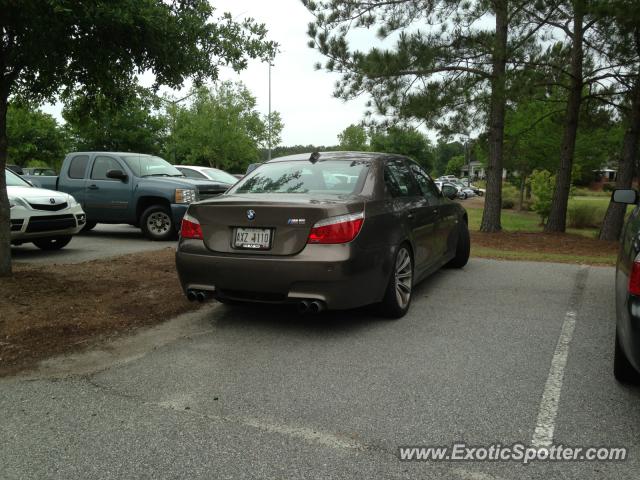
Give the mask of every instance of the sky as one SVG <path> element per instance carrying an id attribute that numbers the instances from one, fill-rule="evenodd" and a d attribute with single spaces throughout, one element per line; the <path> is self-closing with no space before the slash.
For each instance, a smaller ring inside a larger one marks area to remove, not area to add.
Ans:
<path id="1" fill-rule="evenodd" d="M 308 47 L 307 25 L 314 18 L 302 4 L 300 0 L 212 0 L 216 13 L 229 12 L 238 20 L 249 16 L 265 24 L 269 31 L 268 37 L 279 44 L 280 52 L 275 59 L 272 69 L 272 109 L 280 112 L 285 126 L 280 139 L 282 145 L 334 145 L 338 143 L 337 135 L 350 124 L 360 122 L 364 115 L 366 98 L 359 98 L 346 102 L 333 97 L 334 85 L 339 76 L 322 70 L 316 71 L 313 65 L 324 58 L 316 51 Z M 229 70 L 222 70 L 220 80 L 238 80 L 243 81 L 257 99 L 259 111 L 268 113 L 268 65 L 258 61 L 250 62 L 247 69 L 237 74 Z M 61 120 L 61 104 L 44 105 L 43 110 Z M 376 41 L 374 36 L 364 33 L 355 39 L 364 48 Z M 153 76 L 145 75 L 141 80 L 142 84 L 151 85 Z M 178 97 L 181 92 L 174 92 Z"/>

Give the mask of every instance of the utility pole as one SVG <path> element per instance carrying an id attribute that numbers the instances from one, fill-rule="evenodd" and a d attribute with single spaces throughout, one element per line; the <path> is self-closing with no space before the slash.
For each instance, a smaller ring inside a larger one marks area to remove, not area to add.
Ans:
<path id="1" fill-rule="evenodd" d="M 272 154 L 272 147 L 271 143 L 272 133 L 272 129 L 271 106 L 271 75 L 272 59 L 269 59 L 268 74 L 268 160 L 271 160 Z"/>

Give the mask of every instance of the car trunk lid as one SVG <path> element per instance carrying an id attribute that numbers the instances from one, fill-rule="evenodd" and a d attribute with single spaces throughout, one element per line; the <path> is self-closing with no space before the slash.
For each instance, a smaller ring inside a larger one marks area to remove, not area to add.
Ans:
<path id="1" fill-rule="evenodd" d="M 298 253 L 305 247 L 311 229 L 317 221 L 334 216 L 360 212 L 364 209 L 363 200 L 349 196 L 320 197 L 304 194 L 244 194 L 240 195 L 224 195 L 209 201 L 193 204 L 188 212 L 199 221 L 203 232 L 205 245 L 212 251 L 227 253 L 266 255 L 292 255 Z M 236 245 L 238 229 L 258 229 L 257 233 L 269 230 L 269 248 L 240 248 Z"/>

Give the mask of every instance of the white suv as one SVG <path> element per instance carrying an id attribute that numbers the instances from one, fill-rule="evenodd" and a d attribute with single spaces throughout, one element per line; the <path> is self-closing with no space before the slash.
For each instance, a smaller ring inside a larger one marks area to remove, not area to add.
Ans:
<path id="1" fill-rule="evenodd" d="M 11 243 L 15 245 L 31 242 L 41 249 L 46 250 L 55 250 L 63 248 L 71 241 L 73 235 L 79 232 L 84 226 L 86 222 L 86 216 L 80 204 L 69 194 L 35 187 L 7 168 L 5 172 L 10 209 L 10 227 Z"/>

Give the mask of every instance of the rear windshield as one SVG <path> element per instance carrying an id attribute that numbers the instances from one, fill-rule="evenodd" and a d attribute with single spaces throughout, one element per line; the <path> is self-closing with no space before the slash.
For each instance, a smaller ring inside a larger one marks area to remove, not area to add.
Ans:
<path id="1" fill-rule="evenodd" d="M 228 193 L 297 193 L 312 194 L 316 193 L 341 195 L 355 193 L 366 173 L 369 162 L 365 161 L 349 161 L 330 160 L 326 161 L 320 161 L 314 164 L 307 161 L 298 161 L 265 163 L 245 177 Z"/>

